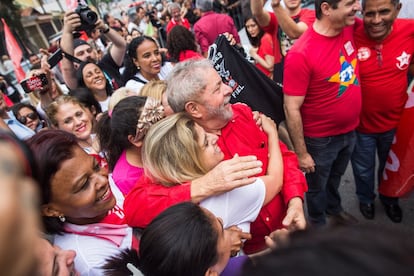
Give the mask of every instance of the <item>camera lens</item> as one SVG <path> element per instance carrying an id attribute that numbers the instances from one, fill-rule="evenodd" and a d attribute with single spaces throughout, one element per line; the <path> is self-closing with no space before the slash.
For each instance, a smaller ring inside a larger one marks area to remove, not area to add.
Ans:
<path id="1" fill-rule="evenodd" d="M 95 12 L 88 10 L 90 11 L 86 11 L 82 12 L 81 16 L 84 21 L 88 24 L 90 25 L 94 25 L 96 23 L 97 19 L 97 14 Z"/>

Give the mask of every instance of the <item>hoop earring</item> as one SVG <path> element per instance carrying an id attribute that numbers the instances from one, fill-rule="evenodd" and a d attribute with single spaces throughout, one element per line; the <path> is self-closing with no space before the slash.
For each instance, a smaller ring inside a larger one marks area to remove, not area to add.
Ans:
<path id="1" fill-rule="evenodd" d="M 65 216 L 61 215 L 57 217 L 59 218 L 59 219 L 63 224 L 66 220 Z"/>

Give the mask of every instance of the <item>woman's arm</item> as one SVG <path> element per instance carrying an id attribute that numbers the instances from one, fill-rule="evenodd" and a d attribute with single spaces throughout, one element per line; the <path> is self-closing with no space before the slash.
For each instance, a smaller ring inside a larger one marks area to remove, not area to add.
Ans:
<path id="1" fill-rule="evenodd" d="M 279 142 L 277 129 L 276 125 L 272 119 L 263 114 L 261 114 L 262 127 L 268 136 L 269 154 L 269 160 L 266 175 L 259 177 L 264 181 L 266 188 L 266 194 L 265 198 L 264 205 L 271 201 L 275 195 L 279 193 L 281 190 L 283 182 L 283 161 L 281 151 L 279 146 Z"/>
<path id="2" fill-rule="evenodd" d="M 180 202 L 189 201 L 197 203 L 211 196 L 218 195 L 236 188 L 253 183 L 256 179 L 255 175 L 261 172 L 262 163 L 254 156 L 247 156 L 239 157 L 237 156 L 232 159 L 223 161 L 204 176 L 194 180 L 190 183 L 186 183 L 172 187 L 168 187 L 152 182 L 152 180 L 146 177 L 142 177 L 130 192 L 126 195 L 123 207 L 124 207 L 125 217 L 128 224 L 133 227 L 146 227 L 154 217 L 169 207 Z"/>
<path id="3" fill-rule="evenodd" d="M 274 57 L 275 56 L 266 54 L 263 59 L 257 52 L 258 52 L 258 48 L 252 47 L 249 52 L 251 57 L 254 59 L 257 64 L 259 64 L 267 70 L 271 72 L 273 72 L 274 64 Z"/>

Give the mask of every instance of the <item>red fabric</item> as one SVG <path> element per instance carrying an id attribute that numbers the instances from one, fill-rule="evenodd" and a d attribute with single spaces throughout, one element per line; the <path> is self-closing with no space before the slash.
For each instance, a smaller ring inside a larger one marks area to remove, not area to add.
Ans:
<path id="1" fill-rule="evenodd" d="M 269 13 L 270 15 L 270 21 L 268 25 L 266 26 L 261 26 L 261 27 L 265 32 L 270 34 L 272 38 L 274 47 L 273 48 L 273 54 L 275 58 L 274 64 L 280 63 L 282 58 L 279 44 L 280 45 L 278 37 L 277 31 L 279 27 L 277 20 L 274 14 L 275 13 Z"/>
<path id="2" fill-rule="evenodd" d="M 15 104 L 9 99 L 9 97 L 3 93 L 3 98 L 5 102 L 8 107 L 11 107 Z"/>
<path id="3" fill-rule="evenodd" d="M 354 36 L 358 51 L 362 97 L 362 109 L 360 117 L 360 123 L 357 130 L 363 133 L 380 133 L 388 131 L 397 127 L 407 99 L 407 72 L 410 64 L 413 60 L 412 56 L 414 52 L 414 21 L 405 19 L 396 19 L 393 25 L 392 31 L 389 35 L 380 45 L 368 38 L 361 23 L 357 28 Z M 378 60 L 378 55 L 381 55 L 382 61 Z"/>
<path id="4" fill-rule="evenodd" d="M 66 6 L 68 11 L 71 11 L 75 9 L 78 5 L 78 1 L 76 0 L 66 0 Z"/>
<path id="5" fill-rule="evenodd" d="M 179 58 L 179 62 L 181 62 L 190 59 L 201 59 L 205 58 L 199 53 L 191 50 L 185 50 L 181 52 L 180 53 Z"/>
<path id="6" fill-rule="evenodd" d="M 148 178 L 144 176 L 140 179 L 132 190 L 128 194 L 125 198 L 124 207 L 125 218 L 128 224 L 132 227 L 138 227 L 145 228 L 151 221 L 154 218 L 163 211 L 169 207 L 178 203 L 191 200 L 191 188 L 188 183 L 171 187 L 167 187 L 154 183 Z"/>
<path id="7" fill-rule="evenodd" d="M 284 180 L 281 193 L 274 197 L 272 201 L 262 208 L 257 219 L 251 225 L 251 233 L 253 238 L 245 243 L 243 250 L 248 254 L 256 252 L 266 248 L 264 240 L 264 236 L 277 229 L 283 228 L 282 221 L 286 213 L 286 208 L 288 201 L 294 197 L 299 197 L 303 199 L 304 194 L 307 190 L 307 185 L 303 173 L 300 171 L 297 158 L 295 154 L 287 149 L 283 143 L 280 143 L 284 166 Z M 268 162 L 268 142 L 267 135 L 257 127 L 253 117 L 251 109 L 246 104 L 233 104 L 233 110 L 234 114 L 233 118 L 222 130 L 219 138 L 218 143 L 224 154 L 226 159 L 232 158 L 236 153 L 241 156 L 248 155 L 256 155 L 258 159 L 263 162 L 263 168 L 267 168 Z M 260 174 L 263 175 L 265 171 Z"/>
<path id="8" fill-rule="evenodd" d="M 414 91 L 410 92 L 408 101 L 402 114 L 401 119 L 393 143 L 391 147 L 382 178 L 381 184 L 379 187 L 379 192 L 383 195 L 391 197 L 400 197 L 406 195 L 412 191 L 414 187 L 414 128 L 412 127 L 412 123 L 414 115 Z"/>
<path id="9" fill-rule="evenodd" d="M 20 63 L 23 56 L 22 51 L 19 45 L 4 19 L 2 18 L 1 20 L 3 24 L 5 39 L 8 54 L 9 54 L 14 66 L 15 75 L 18 81 L 19 82 L 25 79 L 25 73 Z"/>
<path id="10" fill-rule="evenodd" d="M 182 17 L 181 22 L 177 22 L 173 19 L 171 19 L 167 25 L 166 30 L 167 33 L 169 33 L 172 28 L 178 25 L 182 25 L 183 26 L 189 30 L 190 30 L 190 25 L 189 21 L 185 18 L 183 18 Z"/>
<path id="11" fill-rule="evenodd" d="M 236 29 L 232 18 L 225 14 L 220 14 L 212 12 L 206 12 L 194 25 L 194 31 L 196 40 L 200 46 L 202 52 L 204 53 L 208 51 L 208 47 L 213 44 L 218 36 L 223 33 L 228 32 L 232 34 L 237 43 L 240 43 L 240 38 Z"/>
<path id="12" fill-rule="evenodd" d="M 260 46 L 258 49 L 257 54 L 264 59 L 268 55 L 273 56 L 274 49 L 274 46 L 271 35 L 267 33 L 265 33 L 263 37 L 262 36 Z M 261 65 L 258 63 L 256 63 L 256 67 L 261 71 L 267 76 L 272 75 L 272 72 L 266 69 Z"/>
<path id="13" fill-rule="evenodd" d="M 310 28 L 296 41 L 286 57 L 284 67 L 284 78 L 283 83 L 284 93 L 291 96 L 304 96 L 305 100 L 301 108 L 304 135 L 310 137 L 327 137 L 346 133 L 353 130 L 358 126 L 361 107 L 361 89 L 359 79 L 359 67 L 357 61 L 357 50 L 353 42 L 353 27 L 346 27 L 340 35 L 333 37 L 322 36 Z"/>

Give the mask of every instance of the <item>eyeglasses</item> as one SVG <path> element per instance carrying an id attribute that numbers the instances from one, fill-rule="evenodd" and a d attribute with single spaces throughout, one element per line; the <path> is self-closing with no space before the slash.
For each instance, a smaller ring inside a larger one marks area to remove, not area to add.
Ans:
<path id="1" fill-rule="evenodd" d="M 36 113 L 32 112 L 33 113 L 30 113 L 24 116 L 21 116 L 17 118 L 19 122 L 20 122 L 25 125 L 27 122 L 27 118 L 31 119 L 32 120 L 38 119 L 38 115 Z"/>
<path id="2" fill-rule="evenodd" d="M 379 45 L 375 45 L 375 49 L 377 57 L 377 62 L 379 67 L 382 67 L 383 60 L 382 53 L 383 45 L 381 44 Z"/>

